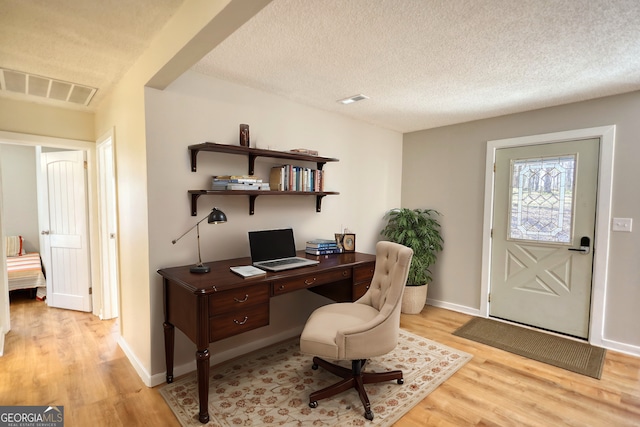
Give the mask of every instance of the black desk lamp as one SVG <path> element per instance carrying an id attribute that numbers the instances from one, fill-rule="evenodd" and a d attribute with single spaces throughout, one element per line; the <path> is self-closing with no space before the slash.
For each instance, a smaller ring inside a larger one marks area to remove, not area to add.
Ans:
<path id="1" fill-rule="evenodd" d="M 225 214 L 215 206 L 210 213 L 199 221 L 182 235 L 176 239 L 172 240 L 172 244 L 174 244 L 192 230 L 196 227 L 197 233 L 198 261 L 197 264 L 190 268 L 190 272 L 199 274 L 206 273 L 210 271 L 210 266 L 204 266 L 201 259 L 200 243 L 199 228 L 200 223 L 207 219 L 209 224 L 214 224 L 223 223 L 227 222 L 227 218 Z"/>

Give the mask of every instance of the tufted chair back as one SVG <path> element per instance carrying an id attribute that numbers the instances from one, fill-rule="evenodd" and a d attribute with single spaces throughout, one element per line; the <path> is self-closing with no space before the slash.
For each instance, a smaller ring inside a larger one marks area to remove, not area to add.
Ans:
<path id="1" fill-rule="evenodd" d="M 353 335 L 354 330 L 345 329 L 338 332 L 336 342 L 342 349 L 340 358 L 346 359 L 367 358 L 388 353 L 397 345 L 401 310 L 401 302 L 413 253 L 412 249 L 393 242 L 381 241 L 376 244 L 376 261 L 374 273 L 370 286 L 366 294 L 354 303 L 369 305 L 378 311 L 377 316 L 365 325 L 359 325 L 360 332 Z"/>
<path id="2" fill-rule="evenodd" d="M 358 302 L 370 305 L 382 313 L 387 313 L 393 311 L 400 304 L 404 290 L 412 257 L 412 250 L 399 244 L 384 241 L 378 243 L 376 247 L 376 261 L 374 273 L 369 289 L 365 295 Z"/>

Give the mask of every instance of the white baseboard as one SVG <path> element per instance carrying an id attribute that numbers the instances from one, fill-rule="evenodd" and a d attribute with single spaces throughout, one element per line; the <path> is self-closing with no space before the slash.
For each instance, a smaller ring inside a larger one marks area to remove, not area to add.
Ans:
<path id="1" fill-rule="evenodd" d="M 636 357 L 640 357 L 640 347 L 611 340 L 603 339 L 598 342 L 589 342 L 593 345 L 600 346 L 609 350 L 616 351 Z M 463 313 L 478 317 L 483 317 L 478 309 L 473 308 L 450 303 L 436 300 L 427 299 L 427 305 L 429 305 Z"/>
<path id="2" fill-rule="evenodd" d="M 303 329 L 303 325 L 261 339 L 255 340 L 240 346 L 229 349 L 225 351 L 219 352 L 212 351 L 210 358 L 210 366 L 216 365 L 254 351 L 300 335 Z M 191 361 L 174 367 L 174 378 L 192 372 L 196 370 L 196 364 L 195 359 Z M 154 375 L 149 378 L 149 383 L 145 382 L 148 386 L 153 387 L 165 383 L 166 379 L 166 371 Z"/>
<path id="3" fill-rule="evenodd" d="M 479 309 L 474 308 L 460 305 L 446 302 L 437 300 L 429 299 L 428 297 L 427 301 L 427 305 L 429 305 L 454 311 L 478 317 L 482 317 Z"/>
<path id="4" fill-rule="evenodd" d="M 143 365 L 130 348 L 125 339 L 120 335 L 117 342 L 142 380 L 147 387 L 153 387 L 151 375 L 148 372 Z"/>
<path id="5" fill-rule="evenodd" d="M 247 343 L 244 345 L 232 348 L 222 352 L 212 352 L 210 360 L 210 365 L 216 365 L 251 352 L 268 346 L 300 335 L 303 329 L 303 325 L 264 338 Z M 123 338 L 119 336 L 118 343 L 145 385 L 149 387 L 154 387 L 163 383 L 166 381 L 166 371 L 154 375 L 150 375 L 137 358 Z M 478 317 L 482 317 L 479 309 L 432 299 L 427 299 L 427 305 L 446 309 Z M 631 356 L 640 357 L 640 347 L 609 340 L 603 339 L 602 346 L 607 349 L 631 355 Z M 194 360 L 174 367 L 174 378 L 196 370 L 196 362 Z M 4 342 L 4 334 L 0 334 L 0 351 Z"/>
<path id="6" fill-rule="evenodd" d="M 638 346 L 631 345 L 614 341 L 613 340 L 603 339 L 602 344 L 603 347 L 609 350 L 616 351 L 640 358 L 640 347 Z"/>

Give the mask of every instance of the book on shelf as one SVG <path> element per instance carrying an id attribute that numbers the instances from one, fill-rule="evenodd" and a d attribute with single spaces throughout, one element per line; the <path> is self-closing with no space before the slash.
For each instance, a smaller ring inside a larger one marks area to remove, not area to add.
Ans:
<path id="1" fill-rule="evenodd" d="M 254 188 L 245 188 L 241 187 L 233 188 L 228 188 L 233 185 L 239 186 L 246 185 L 258 185 L 262 183 L 262 179 L 259 179 L 254 176 L 250 175 L 227 175 L 223 176 L 212 176 L 212 189 L 215 190 L 242 189 L 256 189 Z"/>
<path id="2" fill-rule="evenodd" d="M 263 183 L 261 179 L 251 176 L 249 179 L 246 175 L 244 179 L 239 176 L 225 176 L 225 178 L 221 178 L 218 176 L 213 176 L 212 181 L 212 190 L 224 191 L 225 190 L 269 190 L 269 183 Z"/>
<path id="3" fill-rule="evenodd" d="M 233 180 L 254 180 L 258 179 L 256 175 L 214 175 L 212 176 L 214 179 Z"/>
<path id="4" fill-rule="evenodd" d="M 337 248 L 337 242 L 333 239 L 314 239 L 306 242 L 306 247 L 308 248 L 325 249 Z"/>
<path id="5" fill-rule="evenodd" d="M 244 266 L 233 266 L 229 269 L 234 273 L 239 275 L 245 278 L 250 277 L 265 275 L 267 272 L 256 267 L 249 265 Z"/>
<path id="6" fill-rule="evenodd" d="M 283 167 L 273 167 L 270 172 L 270 177 L 269 181 L 270 189 L 273 191 L 285 191 L 284 180 L 284 176 L 285 178 Z"/>
<path id="7" fill-rule="evenodd" d="M 295 153 L 311 155 L 316 156 L 318 155 L 318 151 L 304 148 L 295 148 L 297 149 L 292 149 L 288 151 Z"/>
<path id="8" fill-rule="evenodd" d="M 257 178 L 255 175 L 213 175 L 212 178 L 213 182 L 242 183 L 249 183 L 262 182 L 262 179 Z"/>
<path id="9" fill-rule="evenodd" d="M 323 171 L 304 167 L 287 164 L 288 165 L 277 166 L 272 168 L 270 174 L 269 182 L 271 190 L 276 191 L 296 191 L 313 192 L 324 191 L 324 180 Z"/>
<path id="10" fill-rule="evenodd" d="M 311 255 L 322 255 L 335 254 L 339 254 L 343 252 L 343 249 L 337 247 L 333 248 L 322 249 L 316 248 L 307 247 L 304 252 Z"/>
<path id="11" fill-rule="evenodd" d="M 269 191 L 270 187 L 268 183 L 238 183 L 236 184 L 232 183 L 226 185 L 226 190 L 238 190 L 261 191 Z"/>

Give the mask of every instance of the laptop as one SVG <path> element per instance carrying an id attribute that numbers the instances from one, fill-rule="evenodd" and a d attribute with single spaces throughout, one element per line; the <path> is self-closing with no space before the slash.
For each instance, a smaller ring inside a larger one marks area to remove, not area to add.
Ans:
<path id="1" fill-rule="evenodd" d="M 292 228 L 286 229 L 252 231 L 248 232 L 252 265 L 265 270 L 274 271 L 280 271 L 318 264 L 318 261 L 296 256 L 295 242 Z"/>

